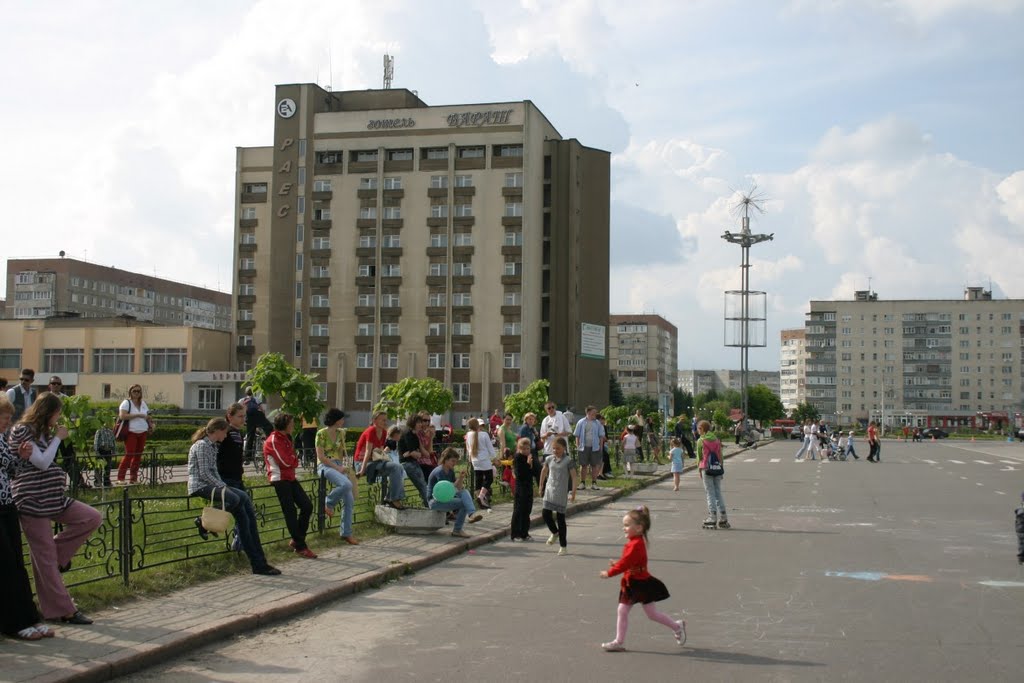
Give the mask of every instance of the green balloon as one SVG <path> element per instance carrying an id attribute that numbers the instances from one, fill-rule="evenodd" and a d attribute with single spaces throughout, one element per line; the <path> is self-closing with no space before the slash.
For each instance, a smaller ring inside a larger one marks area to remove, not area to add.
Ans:
<path id="1" fill-rule="evenodd" d="M 454 484 L 451 481 L 443 480 L 436 483 L 433 489 L 432 495 L 435 500 L 441 503 L 446 503 L 450 501 L 454 498 L 456 491 Z"/>

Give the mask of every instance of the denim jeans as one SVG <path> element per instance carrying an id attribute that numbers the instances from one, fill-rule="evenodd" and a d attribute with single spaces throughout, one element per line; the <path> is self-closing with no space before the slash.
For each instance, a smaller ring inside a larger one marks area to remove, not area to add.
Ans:
<path id="1" fill-rule="evenodd" d="M 703 475 L 702 480 L 705 489 L 708 511 L 709 516 L 724 519 L 727 517 L 726 508 L 721 490 L 721 484 L 722 476 L 711 476 Z"/>
<path id="2" fill-rule="evenodd" d="M 249 495 L 244 486 L 242 481 L 229 478 L 222 476 L 222 481 L 230 487 L 244 492 Z M 237 520 L 234 529 L 235 538 L 238 539 L 238 547 L 234 543 L 231 549 L 236 550 L 240 545 L 240 534 Z"/>
<path id="3" fill-rule="evenodd" d="M 457 515 L 454 525 L 454 531 L 461 531 L 468 515 L 475 514 L 476 510 L 469 492 L 464 489 L 460 489 L 452 500 L 447 502 L 440 502 L 434 499 L 429 500 L 429 508 L 433 510 L 452 511 L 456 511 Z"/>
<path id="4" fill-rule="evenodd" d="M 390 501 L 399 501 L 403 500 L 405 496 L 404 483 L 404 475 L 405 471 L 401 465 L 388 460 L 383 462 L 383 467 L 379 471 L 379 476 L 387 478 L 388 493 L 384 499 Z M 355 463 L 361 473 L 365 461 Z"/>
<path id="5" fill-rule="evenodd" d="M 428 504 L 427 483 L 423 473 L 423 469 L 417 461 L 413 460 L 405 460 L 400 463 L 406 474 L 417 490 L 425 506 L 429 505 Z"/>
<path id="6" fill-rule="evenodd" d="M 268 566 L 260 540 L 255 511 L 251 500 L 246 492 L 228 486 L 225 490 L 224 500 L 226 508 L 235 518 L 238 530 L 238 535 L 243 550 L 247 556 L 253 569 L 261 569 Z M 205 499 L 208 502 L 216 490 L 216 504 L 220 504 L 220 487 L 206 486 L 195 491 L 191 496 Z"/>
<path id="7" fill-rule="evenodd" d="M 806 453 L 811 449 L 811 440 L 809 436 L 805 436 L 802 443 L 801 447 L 798 451 L 795 456 L 796 459 L 800 459 Z"/>
<path id="8" fill-rule="evenodd" d="M 345 475 L 332 468 L 327 467 L 322 464 L 318 468 L 318 473 L 334 486 L 325 498 L 325 506 L 331 510 L 335 509 L 339 501 L 343 502 L 342 522 L 340 533 L 342 537 L 352 536 L 352 526 L 354 503 L 353 489 L 351 480 Z"/>

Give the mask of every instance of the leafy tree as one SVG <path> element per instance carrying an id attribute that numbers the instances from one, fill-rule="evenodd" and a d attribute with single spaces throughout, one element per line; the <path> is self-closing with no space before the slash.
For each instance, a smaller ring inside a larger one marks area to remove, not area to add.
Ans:
<path id="1" fill-rule="evenodd" d="M 694 403 L 692 394 L 677 387 L 673 387 L 673 410 L 674 414 L 692 416 Z"/>
<path id="2" fill-rule="evenodd" d="M 725 402 L 729 408 L 742 408 L 742 395 L 740 391 L 733 389 L 725 389 L 719 396 L 719 400 Z"/>
<path id="3" fill-rule="evenodd" d="M 540 379 L 533 382 L 521 391 L 509 395 L 504 398 L 505 411 L 511 414 L 516 422 L 522 422 L 523 416 L 531 411 L 541 417 L 544 413 L 543 408 L 548 399 L 548 393 L 549 381 L 545 379 Z"/>
<path id="4" fill-rule="evenodd" d="M 620 385 L 614 373 L 609 373 L 609 401 L 611 406 L 619 406 L 624 405 L 625 399 Z"/>
<path id="5" fill-rule="evenodd" d="M 793 412 L 792 419 L 794 419 L 797 424 L 801 424 L 807 420 L 817 420 L 821 418 L 819 412 L 812 404 L 805 402 L 797 405 Z"/>
<path id="6" fill-rule="evenodd" d="M 283 411 L 308 420 L 318 420 L 325 407 L 324 403 L 320 398 L 320 388 L 315 374 L 304 374 L 294 366 L 287 362 L 282 353 L 267 353 L 260 356 L 253 368 L 248 371 L 244 387 L 252 388 L 255 393 L 265 396 L 278 395 L 281 399 Z"/>
<path id="7" fill-rule="evenodd" d="M 696 408 L 703 408 L 708 403 L 719 400 L 719 396 L 716 390 L 712 388 L 708 391 L 697 394 L 694 398 L 694 404 Z"/>
<path id="8" fill-rule="evenodd" d="M 656 400 L 646 395 L 633 394 L 626 396 L 624 404 L 632 415 L 639 408 L 645 416 L 659 412 L 658 406 Z"/>
<path id="9" fill-rule="evenodd" d="M 381 400 L 374 408 L 374 412 L 386 411 L 389 419 L 404 418 L 420 411 L 426 411 L 432 414 L 444 414 L 451 408 L 453 401 L 453 394 L 443 383 L 433 378 L 420 378 L 409 377 L 386 387 L 381 393 Z"/>
<path id="10" fill-rule="evenodd" d="M 730 429 L 732 422 L 729 417 L 729 413 L 720 408 L 713 411 L 711 421 L 717 431 L 726 431 Z"/>
<path id="11" fill-rule="evenodd" d="M 619 406 L 609 406 L 600 411 L 606 422 L 606 429 L 609 439 L 616 438 L 625 429 L 630 417 L 633 413 L 626 405 Z"/>
<path id="12" fill-rule="evenodd" d="M 748 395 L 749 419 L 763 422 L 776 420 L 785 416 L 785 410 L 780 399 L 764 383 L 749 388 Z"/>
<path id="13" fill-rule="evenodd" d="M 95 404 L 88 395 L 81 394 L 67 397 L 63 400 L 63 406 L 61 419 L 69 431 L 69 438 L 80 460 L 87 461 L 91 458 L 93 446 L 93 438 L 96 430 L 103 426 L 113 427 L 115 414 L 114 409 L 108 405 L 104 406 Z"/>

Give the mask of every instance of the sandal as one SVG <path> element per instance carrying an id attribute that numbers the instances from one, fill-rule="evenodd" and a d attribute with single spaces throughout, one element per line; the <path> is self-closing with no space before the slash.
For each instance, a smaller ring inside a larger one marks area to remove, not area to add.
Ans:
<path id="1" fill-rule="evenodd" d="M 42 623 L 38 623 L 33 627 L 42 637 L 47 638 L 52 638 L 56 636 L 55 631 L 48 626 Z"/>
<path id="2" fill-rule="evenodd" d="M 44 636 L 34 627 L 28 627 L 18 631 L 15 635 L 15 637 L 22 640 L 32 641 L 41 640 Z"/>

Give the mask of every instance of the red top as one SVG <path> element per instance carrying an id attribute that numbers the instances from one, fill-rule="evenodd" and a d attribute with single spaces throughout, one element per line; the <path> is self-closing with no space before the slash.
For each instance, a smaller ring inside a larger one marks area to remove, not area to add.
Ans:
<path id="1" fill-rule="evenodd" d="M 877 439 L 877 431 L 873 424 L 868 426 L 867 433 L 867 439 L 869 443 L 874 443 Z"/>
<path id="2" fill-rule="evenodd" d="M 282 481 L 291 481 L 296 479 L 295 472 L 299 462 L 295 453 L 293 441 L 288 434 L 276 430 L 265 440 L 263 452 L 266 464 L 267 477 L 269 482 Z"/>
<path id="3" fill-rule="evenodd" d="M 647 579 L 651 576 L 647 569 L 647 556 L 646 545 L 642 535 L 629 539 L 625 545 L 620 559 L 609 568 L 608 573 L 610 577 L 622 573 L 621 586 L 626 587 L 630 579 Z"/>
<path id="4" fill-rule="evenodd" d="M 378 430 L 372 423 L 360 436 L 357 442 L 354 453 L 354 461 L 361 462 L 368 451 L 370 452 L 374 449 L 383 449 L 386 447 L 387 435 L 387 430 Z"/>

